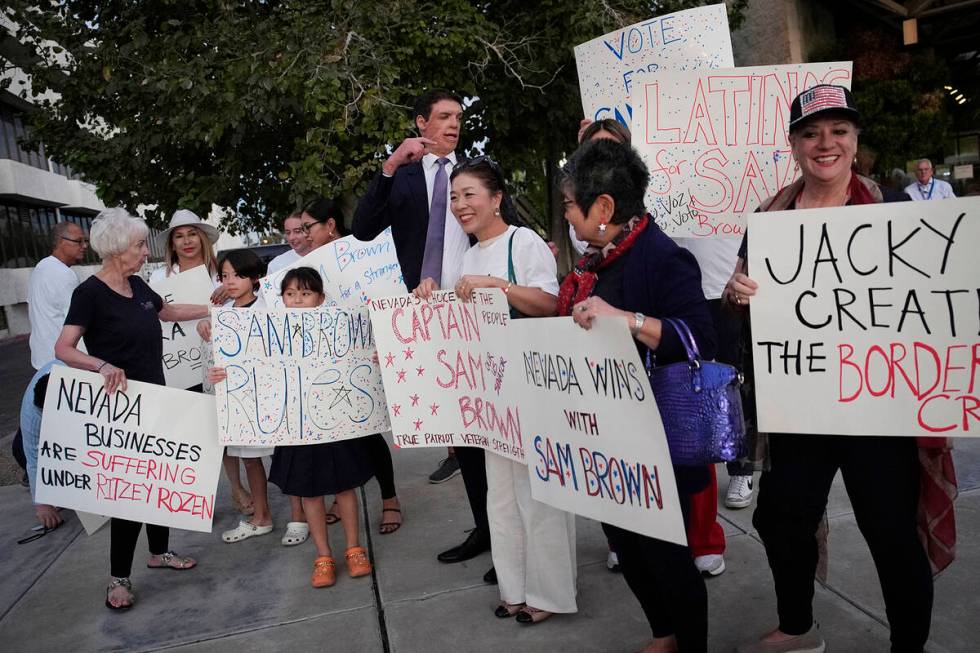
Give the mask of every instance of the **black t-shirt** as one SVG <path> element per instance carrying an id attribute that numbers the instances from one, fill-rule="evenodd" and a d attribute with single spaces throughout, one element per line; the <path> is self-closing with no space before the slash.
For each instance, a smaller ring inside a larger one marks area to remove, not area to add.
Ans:
<path id="1" fill-rule="evenodd" d="M 164 385 L 165 381 L 162 362 L 162 332 L 158 314 L 163 306 L 163 299 L 136 275 L 128 277 L 133 297 L 125 297 L 115 292 L 96 276 L 92 276 L 78 286 L 73 293 L 65 324 L 84 328 L 84 340 L 88 353 L 125 371 L 127 379 Z"/>

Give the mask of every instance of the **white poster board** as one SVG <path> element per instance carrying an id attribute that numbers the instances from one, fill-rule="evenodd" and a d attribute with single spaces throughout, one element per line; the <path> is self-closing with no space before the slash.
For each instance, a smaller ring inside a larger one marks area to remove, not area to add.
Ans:
<path id="1" fill-rule="evenodd" d="M 817 84 L 832 84 L 850 87 L 851 62 L 832 62 L 737 68 L 725 70 L 666 71 L 638 86 L 633 96 L 632 141 L 649 166 L 651 176 L 645 205 L 663 231 L 674 237 L 742 237 L 746 214 L 799 176 L 787 138 L 791 102 L 801 92 Z"/>
<path id="2" fill-rule="evenodd" d="M 526 454 L 520 408 L 514 400 L 504 401 L 506 387 L 516 382 L 519 370 L 506 336 L 510 321 L 508 304 L 501 289 L 479 289 L 471 302 L 460 302 L 453 291 L 436 291 L 428 301 L 405 295 L 371 300 L 371 311 L 395 444 L 399 447 L 475 446 L 522 463 Z"/>
<path id="3" fill-rule="evenodd" d="M 749 218 L 748 271 L 760 287 L 750 303 L 758 416 L 761 432 L 904 436 L 980 436 L 980 269 L 977 265 L 977 246 L 980 241 L 980 197 L 929 202 L 908 202 L 753 214 Z"/>
<path id="4" fill-rule="evenodd" d="M 724 4 L 715 4 L 651 18 L 579 45 L 574 48 L 584 113 L 584 117 L 594 120 L 613 118 L 629 127 L 635 106 L 631 106 L 631 95 L 642 89 L 645 82 L 658 78 L 664 71 L 709 68 L 731 68 L 734 64 L 726 9 Z"/>
<path id="5" fill-rule="evenodd" d="M 260 291 L 267 307 L 271 309 L 285 309 L 281 296 L 281 280 L 290 269 L 301 267 L 310 267 L 319 272 L 324 284 L 326 298 L 325 305 L 353 308 L 366 306 L 369 299 L 407 292 L 389 226 L 372 241 L 361 241 L 351 236 L 344 237 L 322 246 L 284 268 L 260 280 Z"/>
<path id="6" fill-rule="evenodd" d="M 588 332 L 566 317 L 516 320 L 508 328 L 508 341 L 516 352 L 520 383 L 508 386 L 519 398 L 527 449 L 527 462 L 533 497 L 554 507 L 663 540 L 683 544 L 687 543 L 672 465 L 663 427 L 644 368 L 624 319 L 598 318 Z"/>
<path id="7" fill-rule="evenodd" d="M 53 367 L 45 399 L 39 443 L 36 500 L 40 503 L 75 509 L 99 515 L 210 533 L 223 448 L 217 443 L 213 399 L 209 396 L 147 383 L 129 381 L 127 390 L 106 395 L 101 375 L 60 366 Z"/>
<path id="8" fill-rule="evenodd" d="M 196 330 L 196 320 L 181 322 L 160 322 L 163 333 L 163 366 L 167 386 L 184 389 L 201 384 L 204 372 L 201 347 L 202 341 Z M 206 267 L 202 265 L 181 273 L 169 276 L 151 284 L 151 288 L 161 296 L 166 303 L 209 304 L 214 287 Z"/>
<path id="9" fill-rule="evenodd" d="M 228 378 L 214 386 L 220 440 L 222 444 L 261 446 L 301 445 L 350 439 L 384 431 L 389 428 L 384 393 L 378 366 L 372 359 L 376 350 L 367 308 L 349 309 L 325 306 L 314 309 L 261 310 L 228 308 L 212 308 L 212 347 L 215 365 L 226 369 Z"/>

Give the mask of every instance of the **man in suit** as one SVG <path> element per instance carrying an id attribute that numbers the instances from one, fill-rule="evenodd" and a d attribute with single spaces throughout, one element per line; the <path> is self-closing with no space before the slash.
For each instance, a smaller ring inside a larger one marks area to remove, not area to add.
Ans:
<path id="1" fill-rule="evenodd" d="M 383 164 L 358 204 L 353 218 L 352 231 L 356 238 L 369 241 L 390 225 L 404 280 L 408 289 L 414 289 L 422 279 L 431 278 L 439 282 L 439 288 L 453 288 L 460 275 L 463 255 L 470 246 L 469 239 L 449 210 L 449 176 L 457 163 L 455 151 L 459 140 L 463 115 L 462 99 L 453 92 L 432 88 L 416 100 L 412 115 L 420 136 L 406 138 Z M 462 544 L 439 554 L 437 559 L 447 563 L 464 561 L 490 549 L 490 542 L 486 508 L 487 488 L 483 449 L 459 446 L 454 452 L 462 473 L 476 527 Z M 491 579 L 492 569 L 485 578 Z"/>

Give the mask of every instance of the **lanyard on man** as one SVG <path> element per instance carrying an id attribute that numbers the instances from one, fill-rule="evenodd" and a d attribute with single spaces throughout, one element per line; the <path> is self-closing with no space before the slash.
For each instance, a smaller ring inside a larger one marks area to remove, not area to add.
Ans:
<path id="1" fill-rule="evenodd" d="M 924 186 L 918 186 L 918 191 L 919 189 L 920 194 L 924 200 L 930 200 L 933 192 L 935 181 L 935 177 L 930 181 L 928 193 L 927 195 L 924 190 Z"/>

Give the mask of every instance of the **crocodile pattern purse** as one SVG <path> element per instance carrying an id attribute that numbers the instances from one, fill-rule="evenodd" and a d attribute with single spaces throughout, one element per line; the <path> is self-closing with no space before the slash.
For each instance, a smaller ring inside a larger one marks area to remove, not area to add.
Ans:
<path id="1" fill-rule="evenodd" d="M 702 360 L 690 330 L 683 320 L 663 319 L 662 323 L 674 329 L 684 346 L 689 361 L 658 366 L 648 351 L 646 364 L 653 394 L 661 415 L 673 465 L 698 466 L 735 460 L 742 455 L 745 441 L 745 429 L 740 392 L 741 376 L 735 368 L 726 364 Z"/>

